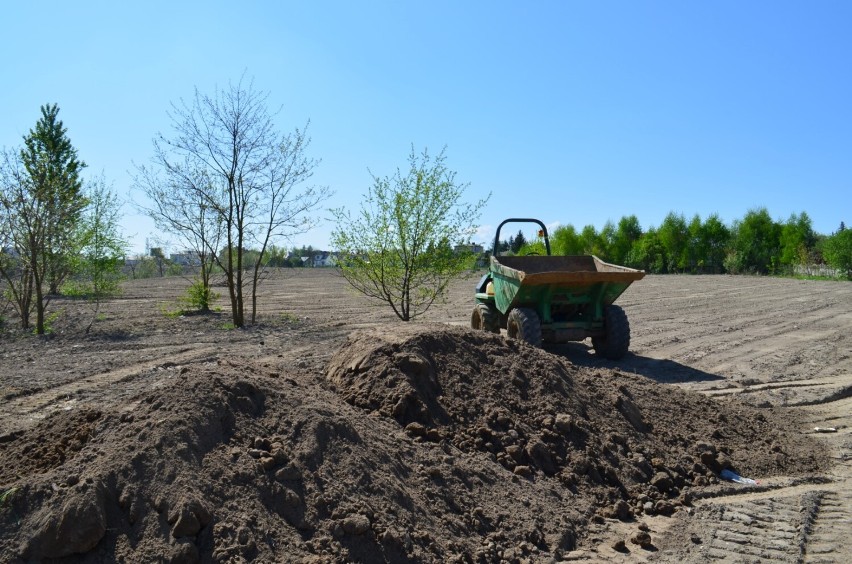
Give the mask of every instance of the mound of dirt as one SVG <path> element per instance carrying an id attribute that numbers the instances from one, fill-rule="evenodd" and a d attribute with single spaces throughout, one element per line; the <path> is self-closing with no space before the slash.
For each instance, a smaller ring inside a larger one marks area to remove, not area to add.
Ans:
<path id="1" fill-rule="evenodd" d="M 123 411 L 60 413 L 28 431 L 0 436 L 0 552 L 11 560 L 223 562 L 261 561 L 468 562 L 552 560 L 578 547 L 591 520 L 612 517 L 627 520 L 639 514 L 671 514 L 717 481 L 718 471 L 728 467 L 746 476 L 811 473 L 824 466 L 825 453 L 794 430 L 789 414 L 708 399 L 605 368 L 583 368 L 540 350 L 492 335 L 441 326 L 420 325 L 354 334 L 331 360 L 326 374 L 301 374 L 236 358 L 171 368 L 170 384 L 151 391 Z"/>

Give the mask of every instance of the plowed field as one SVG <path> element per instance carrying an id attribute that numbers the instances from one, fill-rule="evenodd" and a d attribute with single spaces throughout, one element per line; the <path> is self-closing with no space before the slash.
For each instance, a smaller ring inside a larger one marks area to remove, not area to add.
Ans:
<path id="1" fill-rule="evenodd" d="M 206 315 L 168 316 L 188 282 L 181 277 L 127 282 L 122 296 L 104 304 L 89 333 L 83 332 L 94 314 L 85 301 L 56 300 L 52 336 L 21 336 L 7 326 L 0 347 L 0 563 L 34 560 L 219 562 L 264 561 L 396 562 L 705 561 L 849 562 L 852 505 L 852 283 L 727 276 L 645 276 L 618 299 L 632 324 L 631 354 L 617 363 L 596 358 L 587 342 L 537 349 L 468 330 L 476 272 L 454 284 L 447 299 L 416 322 L 402 324 L 389 310 L 353 293 L 331 268 L 275 272 L 263 283 L 257 324 L 243 330 L 229 329 L 227 311 Z M 741 484 L 718 478 L 726 467 L 757 483 Z"/>

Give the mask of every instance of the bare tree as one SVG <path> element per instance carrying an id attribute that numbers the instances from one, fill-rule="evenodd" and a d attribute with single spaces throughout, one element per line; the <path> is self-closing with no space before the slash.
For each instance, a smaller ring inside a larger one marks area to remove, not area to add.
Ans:
<path id="1" fill-rule="evenodd" d="M 184 248 L 192 251 L 200 267 L 200 277 L 198 281 L 202 295 L 201 311 L 208 311 L 212 299 L 211 278 L 216 258 L 216 251 L 224 237 L 224 223 L 219 213 L 211 207 L 205 195 L 213 192 L 215 188 L 205 171 L 193 167 L 191 162 L 175 163 L 169 161 L 169 154 L 159 151 L 154 159 L 155 167 L 139 166 L 133 184 L 145 193 L 150 206 L 138 206 L 154 221 L 157 228 L 178 238 Z"/>
<path id="2" fill-rule="evenodd" d="M 25 197 L 26 174 L 16 153 L 11 151 L 4 151 L 2 157 L 2 184 L 0 188 L 0 230 L 3 245 L 0 251 L 0 273 L 6 286 L 6 292 L 18 313 L 22 329 L 29 329 L 33 307 L 34 281 L 33 270 L 25 250 L 29 241 L 37 239 L 37 231 L 30 236 L 28 227 L 32 222 L 28 219 L 35 214 L 34 201 Z"/>
<path id="3" fill-rule="evenodd" d="M 307 231 L 316 223 L 311 212 L 331 194 L 327 188 L 311 186 L 299 189 L 312 175 L 319 162 L 306 156 L 306 150 L 310 142 L 305 128 L 286 135 L 277 132 L 267 106 L 268 94 L 254 91 L 251 82 L 244 87 L 242 79 L 225 90 L 216 90 L 212 96 L 202 94 L 196 89 L 193 101 L 172 105 L 171 117 L 174 133 L 170 138 L 160 134 L 154 142 L 155 152 L 153 166 L 162 171 L 166 179 L 165 189 L 148 191 L 147 195 L 154 201 L 155 214 L 173 229 L 183 233 L 187 230 L 174 216 L 174 206 L 166 201 L 174 197 L 175 190 L 184 195 L 177 198 L 181 205 L 191 206 L 194 219 L 208 213 L 212 225 L 221 225 L 221 239 L 211 235 L 218 227 L 208 232 L 202 239 L 212 258 L 224 273 L 229 294 L 234 325 L 241 328 L 245 323 L 244 288 L 249 282 L 252 296 L 251 321 L 255 321 L 257 287 L 265 252 L 271 242 Z M 246 272 L 245 256 L 251 245 L 259 245 L 259 255 L 250 272 Z"/>

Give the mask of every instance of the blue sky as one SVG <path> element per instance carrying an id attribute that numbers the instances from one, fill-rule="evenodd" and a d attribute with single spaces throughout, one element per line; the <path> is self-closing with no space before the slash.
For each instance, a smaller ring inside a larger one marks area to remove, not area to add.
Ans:
<path id="1" fill-rule="evenodd" d="M 121 197 L 130 198 L 132 163 L 147 163 L 156 132 L 170 133 L 169 104 L 238 81 L 244 71 L 258 90 L 267 91 L 280 130 L 291 130 L 311 119 L 311 155 L 323 160 L 312 180 L 337 192 L 325 207 L 357 208 L 371 181 L 368 169 L 382 177 L 405 165 L 411 145 L 437 152 L 446 145 L 448 166 L 466 183 L 471 201 L 492 193 L 481 219 L 480 239 L 489 242 L 496 224 L 510 216 L 538 217 L 548 224 L 596 225 L 635 213 L 644 229 L 659 225 L 670 210 L 690 216 L 717 213 L 728 224 L 761 205 L 777 220 L 785 220 L 793 213 L 808 212 L 816 231 L 827 235 L 852 220 L 852 1 L 576 2 L 428 1 L 312 2 L 80 2 L 3 2 L 0 146 L 16 146 L 38 119 L 40 104 L 55 103 L 90 176 L 102 173 Z M 153 225 L 127 205 L 123 225 L 135 251 L 142 251 Z M 290 243 L 326 247 L 332 226 L 328 223 Z"/>

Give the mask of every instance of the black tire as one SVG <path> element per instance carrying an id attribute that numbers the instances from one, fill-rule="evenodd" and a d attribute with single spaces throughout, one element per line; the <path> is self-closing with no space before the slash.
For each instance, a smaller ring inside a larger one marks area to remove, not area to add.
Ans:
<path id="1" fill-rule="evenodd" d="M 596 354 L 604 358 L 612 360 L 618 360 L 625 356 L 628 351 L 630 340 L 630 329 L 628 320 L 625 313 L 621 307 L 614 305 L 610 305 L 605 308 L 604 313 L 604 325 L 605 335 L 602 337 L 592 337 L 592 344 Z"/>
<path id="2" fill-rule="evenodd" d="M 499 317 L 496 309 L 484 303 L 477 303 L 473 310 L 471 318 L 471 327 L 475 330 L 482 330 L 494 333 L 499 333 Z"/>
<path id="3" fill-rule="evenodd" d="M 538 315 L 533 309 L 525 308 L 516 308 L 510 311 L 507 320 L 507 336 L 511 339 L 516 339 L 524 341 L 533 346 L 540 347 L 542 343 L 541 323 Z"/>

